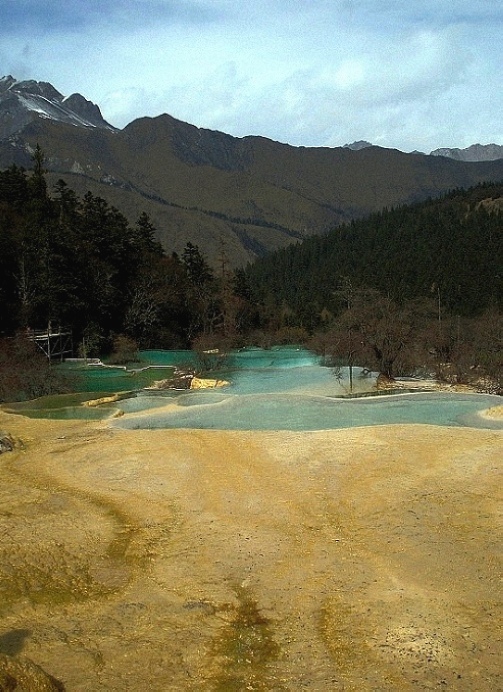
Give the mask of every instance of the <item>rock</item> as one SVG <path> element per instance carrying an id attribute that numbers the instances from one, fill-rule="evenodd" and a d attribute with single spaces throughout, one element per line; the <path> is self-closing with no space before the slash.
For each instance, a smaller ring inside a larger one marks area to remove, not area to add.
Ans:
<path id="1" fill-rule="evenodd" d="M 119 401 L 123 399 L 127 396 L 124 392 L 120 392 L 122 393 L 117 393 L 109 396 L 93 399 L 83 402 L 83 405 L 89 407 L 95 407 L 99 406 L 103 404 L 112 403 Z"/>
<path id="2" fill-rule="evenodd" d="M 172 389 L 183 390 L 190 389 L 191 381 L 194 374 L 180 371 L 176 371 L 172 378 L 154 381 L 151 386 L 144 388 L 148 390 L 159 390 Z"/>
<path id="3" fill-rule="evenodd" d="M 400 386 L 395 380 L 390 378 L 384 374 L 380 373 L 376 381 L 376 386 L 377 390 L 381 390 L 394 389 L 400 388 Z"/>
<path id="4" fill-rule="evenodd" d="M 229 384 L 227 381 L 218 379 L 205 379 L 201 378 L 193 377 L 190 384 L 190 389 L 203 389 L 223 387 Z"/>
<path id="5" fill-rule="evenodd" d="M 13 439 L 7 432 L 0 431 L 0 454 L 5 453 L 3 452 L 13 451 L 15 444 Z"/>
<path id="6" fill-rule="evenodd" d="M 24 657 L 14 657 L 4 654 L 0 654 L 0 690 L 7 692 L 11 690 L 18 692 L 64 692 L 65 689 L 63 684 L 48 674 L 41 668 L 29 659 Z"/>

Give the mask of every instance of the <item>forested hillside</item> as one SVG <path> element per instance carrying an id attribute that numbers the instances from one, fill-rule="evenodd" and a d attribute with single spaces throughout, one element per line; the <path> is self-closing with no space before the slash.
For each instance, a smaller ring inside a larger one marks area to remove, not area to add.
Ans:
<path id="1" fill-rule="evenodd" d="M 186 347 L 198 333 L 206 328 L 208 321 L 218 323 L 217 286 L 213 274 L 196 246 L 188 242 L 181 256 L 166 254 L 155 238 L 155 230 L 147 214 L 141 214 L 134 226 L 129 224 L 125 217 L 105 200 L 88 192 L 81 200 L 62 179 L 49 191 L 44 169 L 44 155 L 37 148 L 31 173 L 14 166 L 0 173 L 0 335 L 9 336 L 19 330 L 56 328 L 59 324 L 72 331 L 75 343 L 85 347 L 87 352 L 95 355 L 109 348 L 116 335 L 125 335 L 144 348 L 152 346 L 168 348 Z"/>
<path id="2" fill-rule="evenodd" d="M 290 319 L 310 330 L 319 326 L 326 311 L 335 314 L 340 310 L 340 287 L 349 283 L 355 288 L 375 289 L 401 303 L 418 298 L 434 298 L 445 311 L 463 316 L 477 315 L 489 306 L 503 307 L 503 184 L 484 184 L 468 190 L 457 190 L 439 199 L 402 207 L 385 209 L 366 218 L 339 226 L 326 235 L 309 238 L 303 242 L 280 250 L 248 266 L 246 274 L 255 301 L 276 306 L 291 313 Z"/>
<path id="3" fill-rule="evenodd" d="M 263 321 L 281 333 L 309 334 L 311 348 L 340 363 L 365 366 L 390 378 L 422 372 L 450 382 L 467 383 L 486 391 L 501 392 L 503 388 L 503 184 L 487 184 L 467 190 L 457 190 L 437 200 L 382 211 L 364 219 L 340 226 L 324 236 L 307 239 L 303 243 L 280 250 L 248 266 L 242 277 L 242 283 L 248 287 L 250 300 L 259 305 Z"/>
<path id="4" fill-rule="evenodd" d="M 0 169 L 15 164 L 29 169 L 34 148 L 39 144 L 47 156 L 48 180 L 51 188 L 62 177 L 80 198 L 90 191 L 96 197 L 102 197 L 115 207 L 133 224 L 143 212 L 147 213 L 156 229 L 156 237 L 168 254 L 174 250 L 181 254 L 187 241 L 197 245 L 215 270 L 220 264 L 219 241 L 224 240 L 230 266 L 236 268 L 272 251 L 308 237 L 326 232 L 340 223 L 364 217 L 383 208 L 425 200 L 450 190 L 503 179 L 503 160 L 467 163 L 440 156 L 408 154 L 396 150 L 372 146 L 356 151 L 341 147 L 295 147 L 256 136 L 237 138 L 224 133 L 195 127 L 164 114 L 154 118 L 139 118 L 120 131 L 102 127 L 80 127 L 31 112 L 27 124 L 22 118 L 17 129 L 3 129 L 10 117 L 0 105 Z"/>
<path id="5" fill-rule="evenodd" d="M 204 361 L 205 350 L 226 351 L 248 345 L 267 346 L 276 343 L 308 343 L 311 348 L 347 364 L 365 366 L 389 377 L 421 371 L 458 382 L 469 381 L 486 390 L 502 391 L 502 263 L 503 185 L 487 184 L 424 203 L 382 211 L 269 255 L 244 269 L 232 272 L 224 244 L 218 249 L 219 267 L 212 269 L 197 246 L 187 241 L 182 254 L 167 254 L 155 239 L 155 228 L 145 213 L 132 226 L 114 206 L 89 192 L 81 199 L 62 179 L 49 191 L 41 149 L 36 149 L 31 173 L 14 166 L 0 173 L 0 336 L 19 339 L 0 339 L 0 385 L 13 372 L 25 373 L 31 358 L 25 347 L 30 330 L 64 327 L 72 332 L 76 355 L 100 355 L 115 349 L 126 358 L 140 348 L 196 348 Z M 24 389 L 37 396 L 47 388 L 45 382 Z"/>

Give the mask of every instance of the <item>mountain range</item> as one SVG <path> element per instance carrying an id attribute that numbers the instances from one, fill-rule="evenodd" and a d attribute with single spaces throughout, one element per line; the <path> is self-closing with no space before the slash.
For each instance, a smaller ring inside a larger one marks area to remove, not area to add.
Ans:
<path id="1" fill-rule="evenodd" d="M 465 160 L 458 150 L 438 150 L 430 155 L 381 148 L 364 141 L 336 148 L 293 147 L 258 136 L 237 138 L 221 132 L 196 127 L 167 115 L 139 118 L 120 131 L 104 120 L 99 108 L 78 93 L 66 98 L 48 82 L 18 81 L 9 75 L 0 79 L 0 169 L 13 164 L 31 168 L 31 156 L 37 144 L 44 150 L 50 184 L 62 178 L 82 197 L 88 190 L 115 206 L 133 223 L 144 210 L 150 215 L 165 250 L 180 252 L 189 241 L 197 245 L 214 266 L 224 253 L 231 266 L 240 266 L 272 250 L 315 234 L 322 234 L 342 222 L 361 217 L 380 209 L 422 200 L 459 187 L 469 187 L 480 182 L 503 180 L 503 158 L 479 161 Z M 486 154 L 483 149 L 470 148 L 470 156 Z"/>
<path id="2" fill-rule="evenodd" d="M 492 143 L 487 145 L 475 144 L 463 149 L 457 148 L 438 148 L 429 153 L 433 156 L 441 156 L 451 158 L 460 161 L 467 161 L 471 162 L 484 161 L 491 161 L 503 158 L 503 146 Z M 352 143 L 345 144 L 344 147 L 356 151 L 373 146 L 373 144 L 364 140 L 360 140 Z M 414 153 L 420 154 L 424 152 L 415 151 Z"/>
<path id="3" fill-rule="evenodd" d="M 456 160 L 472 162 L 479 161 L 489 161 L 503 158 L 503 146 L 492 143 L 487 145 L 475 144 L 463 149 L 455 148 L 440 148 L 431 152 L 431 155 L 438 156 L 444 156 L 452 158 Z"/>
<path id="4" fill-rule="evenodd" d="M 66 98 L 50 84 L 46 82 L 38 82 L 34 80 L 18 81 L 10 75 L 0 78 L 0 136 L 2 140 L 20 131 L 36 117 L 43 118 L 80 127 L 103 128 L 112 131 L 116 129 L 104 120 L 98 106 L 92 103 L 79 94 L 73 94 Z"/>

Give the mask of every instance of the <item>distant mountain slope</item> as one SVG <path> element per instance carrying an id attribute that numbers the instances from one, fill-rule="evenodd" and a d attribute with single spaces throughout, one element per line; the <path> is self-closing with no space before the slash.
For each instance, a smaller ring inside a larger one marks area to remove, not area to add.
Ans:
<path id="1" fill-rule="evenodd" d="M 341 222 L 360 217 L 384 207 L 421 200 L 454 188 L 503 179 L 503 160 L 483 163 L 465 163 L 446 158 L 404 153 L 372 146 L 355 151 L 350 148 L 315 148 L 293 147 L 260 137 L 236 138 L 223 133 L 198 128 L 165 115 L 135 120 L 119 132 L 102 120 L 98 109 L 78 95 L 65 99 L 50 84 L 34 82 L 18 82 L 11 77 L 0 81 L 0 169 L 15 163 L 30 168 L 31 154 L 38 142 L 45 153 L 52 184 L 62 177 L 81 197 L 88 190 L 106 199 L 134 222 L 144 210 L 150 215 L 166 250 L 180 252 L 188 241 L 197 244 L 213 265 L 224 250 L 232 265 L 239 266 L 268 252 L 314 234 L 324 233 Z"/>
<path id="2" fill-rule="evenodd" d="M 354 142 L 345 144 L 343 148 L 348 148 L 355 151 L 359 151 L 359 150 L 373 146 L 371 143 L 365 140 L 359 140 Z"/>
<path id="3" fill-rule="evenodd" d="M 499 159 L 503 159 L 503 146 L 492 144 L 483 145 L 479 144 L 474 144 L 464 149 L 454 148 L 440 148 L 431 152 L 431 155 L 448 157 L 460 161 L 472 162 L 481 161 L 491 161 Z"/>

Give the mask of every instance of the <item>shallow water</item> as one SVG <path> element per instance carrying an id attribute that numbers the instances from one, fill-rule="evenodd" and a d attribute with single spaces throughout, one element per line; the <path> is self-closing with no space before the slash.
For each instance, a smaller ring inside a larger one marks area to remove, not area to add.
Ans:
<path id="1" fill-rule="evenodd" d="M 501 403 L 501 398 L 491 395 L 436 393 L 421 393 L 351 399 L 340 399 L 327 396 L 304 394 L 253 394 L 237 395 L 230 393 L 195 393 L 189 392 L 170 402 L 176 401 L 177 407 L 164 411 L 159 408 L 147 416 L 130 414 L 114 420 L 113 425 L 130 429 L 183 428 L 239 430 L 290 430 L 299 431 L 333 429 L 386 424 L 418 423 L 451 426 L 465 426 L 481 428 L 503 429 L 503 422 L 482 418 L 478 412 Z M 155 402 L 148 402 L 153 406 L 168 403 L 159 396 Z M 121 408 L 128 414 L 128 401 Z"/>
<path id="2" fill-rule="evenodd" d="M 128 368 L 117 366 L 89 365 L 73 362 L 66 362 L 56 366 L 59 373 L 68 378 L 71 389 L 75 392 L 112 393 L 112 392 L 133 391 L 149 386 L 156 380 L 166 379 L 172 376 L 174 370 L 173 366 L 156 365 L 152 368 L 149 362 L 134 363 Z"/>
<path id="3" fill-rule="evenodd" d="M 280 367 L 274 365 L 266 368 L 252 368 L 229 372 L 224 371 L 219 373 L 219 377 L 230 381 L 231 385 L 229 391 L 236 395 L 261 394 L 288 392 L 292 394 L 305 394 L 331 396 L 342 396 L 350 393 L 348 368 L 341 368 L 335 375 L 333 369 L 315 364 L 309 363 L 302 366 L 293 365 Z M 367 392 L 373 388 L 375 383 L 375 376 L 362 376 L 363 371 L 359 368 L 354 368 L 353 392 Z"/>
<path id="4" fill-rule="evenodd" d="M 239 368 L 219 371 L 219 377 L 230 382 L 230 386 L 219 389 L 141 395 L 120 403 L 124 416 L 113 421 L 113 425 L 128 428 L 178 428 L 264 430 L 317 430 L 400 423 L 417 423 L 502 429 L 503 422 L 482 418 L 478 412 L 502 403 L 499 396 L 431 392 L 351 399 L 345 398 L 349 392 L 349 368 L 334 369 L 320 366 L 318 357 L 302 349 L 292 348 L 280 348 L 267 351 L 253 349 L 236 353 L 226 364 Z M 367 375 L 359 368 L 354 368 L 353 393 L 369 393 L 374 389 L 375 375 Z"/>
<path id="5" fill-rule="evenodd" d="M 503 429 L 503 421 L 486 419 L 478 415 L 480 411 L 502 403 L 500 396 L 430 392 L 352 399 L 342 398 L 349 394 L 349 368 L 334 369 L 321 366 L 318 356 L 296 346 L 269 349 L 249 349 L 236 352 L 224 359 L 218 358 L 218 378 L 227 380 L 230 384 L 221 389 L 179 391 L 143 390 L 155 380 L 169 377 L 175 366 L 182 367 L 195 363 L 196 356 L 191 351 L 142 351 L 140 368 L 135 363 L 135 369 L 92 367 L 83 368 L 82 388 L 73 394 L 45 397 L 34 401 L 6 406 L 7 410 L 38 418 L 68 418 L 101 419 L 112 417 L 119 412 L 125 415 L 114 420 L 113 425 L 126 428 L 179 428 L 265 430 L 317 430 L 386 424 L 413 423 Z M 353 393 L 370 393 L 374 388 L 375 376 L 354 367 Z M 87 399 L 100 397 L 126 390 L 130 391 L 129 398 L 97 407 L 88 407 L 81 404 Z"/>

